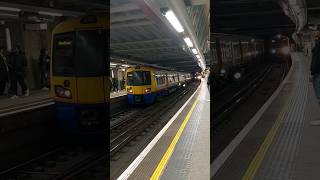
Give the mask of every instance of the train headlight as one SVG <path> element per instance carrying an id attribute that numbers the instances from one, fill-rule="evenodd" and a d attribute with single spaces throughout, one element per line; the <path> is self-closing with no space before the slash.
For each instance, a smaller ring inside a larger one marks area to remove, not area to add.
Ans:
<path id="1" fill-rule="evenodd" d="M 64 98 L 70 98 L 70 99 L 72 98 L 72 94 L 70 90 L 65 88 L 61 86 L 55 86 L 55 92 L 56 96 Z"/>
<path id="2" fill-rule="evenodd" d="M 133 93 L 133 90 L 131 89 L 127 89 L 128 94 L 129 93 Z"/>
<path id="3" fill-rule="evenodd" d="M 151 88 L 147 88 L 143 91 L 146 93 L 147 93 L 151 92 Z"/>

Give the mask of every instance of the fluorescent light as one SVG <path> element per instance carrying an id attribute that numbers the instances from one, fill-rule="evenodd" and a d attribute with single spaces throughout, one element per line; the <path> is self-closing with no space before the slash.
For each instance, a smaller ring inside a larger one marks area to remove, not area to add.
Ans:
<path id="1" fill-rule="evenodd" d="M 110 66 L 116 66 L 118 64 L 110 63 Z"/>
<path id="2" fill-rule="evenodd" d="M 176 31 L 180 33 L 184 31 L 184 29 L 179 21 L 175 15 L 173 11 L 170 10 L 166 12 L 165 16 L 170 23 L 176 30 Z"/>
<path id="3" fill-rule="evenodd" d="M 4 7 L 0 6 L 0 10 L 9 11 L 20 12 L 21 10 L 22 9 L 10 7 Z"/>
<path id="4" fill-rule="evenodd" d="M 62 13 L 48 12 L 42 11 L 37 12 L 42 15 L 56 16 L 63 16 L 63 14 Z"/>
<path id="5" fill-rule="evenodd" d="M 18 17 L 18 15 L 16 14 L 12 14 L 0 13 L 0 16 L 5 16 Z"/>
<path id="6" fill-rule="evenodd" d="M 201 58 L 200 55 L 196 55 L 196 56 L 199 60 Z"/>
<path id="7" fill-rule="evenodd" d="M 188 47 L 193 47 L 193 43 L 191 41 L 189 37 L 185 37 L 187 38 L 184 38 L 184 40 Z"/>
<path id="8" fill-rule="evenodd" d="M 192 51 L 194 54 L 198 54 L 197 50 L 193 48 Z"/>

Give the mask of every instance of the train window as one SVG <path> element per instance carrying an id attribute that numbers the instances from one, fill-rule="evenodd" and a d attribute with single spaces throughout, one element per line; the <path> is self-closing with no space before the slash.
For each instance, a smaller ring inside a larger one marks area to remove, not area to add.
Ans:
<path id="1" fill-rule="evenodd" d="M 151 85 L 151 78 L 150 71 L 134 71 L 132 72 L 128 72 L 127 75 L 127 85 L 130 86 L 136 86 Z"/>
<path id="2" fill-rule="evenodd" d="M 75 56 L 76 62 L 76 70 L 77 76 L 100 76 L 107 75 L 105 60 L 106 55 L 107 51 L 106 52 L 107 47 L 106 30 L 83 30 L 76 33 L 76 40 L 77 40 Z"/>
<path id="3" fill-rule="evenodd" d="M 54 36 L 54 44 L 52 66 L 53 75 L 58 76 L 74 76 L 75 72 L 74 71 L 74 53 L 73 49 L 74 45 L 74 33 L 71 32 L 69 33 L 58 34 Z"/>

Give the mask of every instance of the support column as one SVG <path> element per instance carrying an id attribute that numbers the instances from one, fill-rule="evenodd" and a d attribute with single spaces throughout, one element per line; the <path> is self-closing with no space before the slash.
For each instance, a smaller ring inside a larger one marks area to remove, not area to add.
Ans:
<path id="1" fill-rule="evenodd" d="M 240 64 L 244 63 L 243 62 L 243 58 L 244 60 L 243 55 L 243 50 L 241 40 L 239 40 L 239 44 L 240 54 Z"/>
<path id="2" fill-rule="evenodd" d="M 220 73 L 222 69 L 223 64 L 222 61 L 222 55 L 220 42 L 220 38 L 216 38 L 216 49 L 218 64 L 218 68 L 216 73 Z"/>
<path id="3" fill-rule="evenodd" d="M 6 39 L 6 43 L 7 51 L 10 52 L 12 48 L 12 46 L 10 32 L 9 28 L 7 28 L 9 27 L 5 28 Z"/>

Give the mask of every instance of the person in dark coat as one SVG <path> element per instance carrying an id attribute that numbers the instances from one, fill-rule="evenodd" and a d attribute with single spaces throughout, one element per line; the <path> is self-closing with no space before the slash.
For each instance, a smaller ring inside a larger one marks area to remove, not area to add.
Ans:
<path id="1" fill-rule="evenodd" d="M 48 80 L 49 64 L 49 57 L 45 48 L 43 48 L 40 50 L 39 63 L 40 77 L 40 85 L 43 90 L 47 90 L 48 88 Z"/>
<path id="2" fill-rule="evenodd" d="M 19 47 L 17 47 L 11 52 L 10 56 L 8 66 L 9 64 L 9 71 L 11 82 L 11 91 L 12 95 L 11 99 L 15 99 L 18 98 L 17 85 L 17 83 L 19 83 L 22 89 L 22 91 L 25 96 L 29 96 L 29 91 L 25 82 L 26 71 L 27 63 L 26 58 L 24 52 L 21 51 Z"/>
<path id="3" fill-rule="evenodd" d="M 320 41 L 319 37 L 316 41 L 315 47 L 312 50 L 312 57 L 311 66 L 310 68 L 313 84 L 316 95 L 316 97 L 317 97 L 319 101 L 320 99 Z"/>
<path id="4" fill-rule="evenodd" d="M 113 89 L 111 90 L 115 91 L 119 91 L 118 86 L 118 80 L 115 78 L 112 79 L 112 83 Z"/>
<path id="5" fill-rule="evenodd" d="M 9 71 L 7 63 L 7 59 L 4 54 L 4 50 L 1 46 L 0 49 L 0 95 L 3 95 L 4 93 L 5 87 L 8 80 L 8 71 Z"/>

